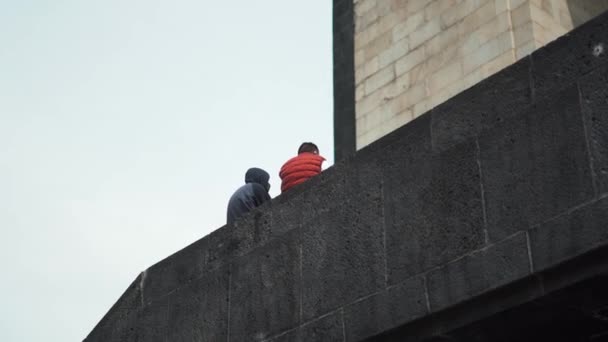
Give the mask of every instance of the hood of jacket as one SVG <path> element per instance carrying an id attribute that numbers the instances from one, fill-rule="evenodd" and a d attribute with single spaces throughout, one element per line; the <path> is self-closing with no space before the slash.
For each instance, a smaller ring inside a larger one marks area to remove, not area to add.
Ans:
<path id="1" fill-rule="evenodd" d="M 246 172 L 245 179 L 245 183 L 256 183 L 261 185 L 268 191 L 270 187 L 269 180 L 270 176 L 269 175 L 265 170 L 258 168 L 251 168 Z"/>

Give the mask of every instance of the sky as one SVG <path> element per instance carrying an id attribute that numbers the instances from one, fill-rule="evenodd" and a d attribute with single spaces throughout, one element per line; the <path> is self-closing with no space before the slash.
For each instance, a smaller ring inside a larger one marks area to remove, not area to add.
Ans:
<path id="1" fill-rule="evenodd" d="M 280 194 L 279 168 L 304 141 L 314 141 L 327 159 L 325 168 L 333 164 L 331 2 L 324 0 L 295 1 L 121 0 L 0 0 L 0 270 L 0 342 L 42 341 L 82 341 L 141 271 L 225 224 L 226 204 L 231 194 L 243 183 L 246 169 L 255 165 L 271 173 L 271 196 Z"/>

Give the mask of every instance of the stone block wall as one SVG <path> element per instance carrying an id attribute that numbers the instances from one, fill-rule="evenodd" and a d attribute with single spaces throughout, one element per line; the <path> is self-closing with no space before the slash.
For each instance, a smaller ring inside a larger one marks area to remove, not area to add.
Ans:
<path id="1" fill-rule="evenodd" d="M 446 100 L 526 56 L 580 24 L 608 9 L 608 1 L 548 0 L 354 0 L 354 44 L 356 148 L 361 148 L 428 111 Z"/>
<path id="2" fill-rule="evenodd" d="M 519 59 L 552 41 L 584 23 L 608 9 L 608 1 L 604 0 L 511 0 L 510 5 L 518 7 L 513 13 L 514 45 L 516 49 L 516 58 Z"/>

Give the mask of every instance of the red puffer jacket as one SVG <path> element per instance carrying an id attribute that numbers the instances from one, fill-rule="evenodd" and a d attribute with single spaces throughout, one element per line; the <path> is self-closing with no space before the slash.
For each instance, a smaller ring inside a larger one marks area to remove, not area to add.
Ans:
<path id="1" fill-rule="evenodd" d="M 321 166 L 325 158 L 316 154 L 307 152 L 303 152 L 287 161 L 281 168 L 279 175 L 282 181 L 281 187 L 281 191 L 284 192 L 290 188 L 301 183 L 302 183 L 308 179 L 321 173 Z"/>

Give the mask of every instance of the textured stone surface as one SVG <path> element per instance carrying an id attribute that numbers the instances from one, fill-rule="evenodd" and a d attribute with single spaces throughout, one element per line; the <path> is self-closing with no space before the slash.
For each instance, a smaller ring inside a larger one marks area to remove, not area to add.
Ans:
<path id="1" fill-rule="evenodd" d="M 333 166 L 319 175 L 311 179 L 306 182 L 310 188 L 302 193 L 303 200 L 302 205 L 298 207 L 304 211 L 302 218 L 302 225 L 314 221 L 321 215 L 325 214 L 329 211 L 341 206 L 342 202 L 346 197 L 349 182 L 343 169 L 346 167 L 344 163 Z"/>
<path id="2" fill-rule="evenodd" d="M 193 280 L 201 276 L 203 272 L 205 264 L 205 255 L 207 251 L 207 240 L 201 239 L 152 266 L 146 271 L 143 290 L 143 295 L 144 303 L 149 303 L 160 299 L 176 289 L 180 286 Z"/>
<path id="3" fill-rule="evenodd" d="M 298 332 L 299 334 L 299 329 L 295 329 L 281 334 L 273 338 L 266 340 L 263 341 L 265 342 L 299 342 L 299 337 Z"/>
<path id="4" fill-rule="evenodd" d="M 364 2 L 366 11 L 364 15 L 355 17 L 355 23 L 358 30 L 355 36 L 355 52 L 357 68 L 355 72 L 356 84 L 364 84 L 371 90 L 356 96 L 356 145 L 358 149 L 365 146 L 472 85 L 471 78 L 476 80 L 490 75 L 515 61 L 512 33 L 513 29 L 509 25 L 511 12 L 500 8 L 494 1 L 417 0 L 405 3 L 390 1 Z M 397 77 L 407 77 L 411 93 L 406 86 L 396 91 L 388 90 L 393 68 Z M 397 104 L 391 105 L 392 111 L 372 111 L 402 94 Z M 413 113 L 393 122 L 393 116 L 404 112 Z M 379 68 L 385 70 L 370 78 Z M 383 96 L 374 96 L 381 91 Z"/>
<path id="5" fill-rule="evenodd" d="M 272 235 L 271 226 L 271 212 L 268 210 L 269 204 L 264 204 L 263 206 L 255 209 L 236 221 L 233 225 L 227 225 L 213 232 L 205 238 L 206 251 L 204 257 L 204 270 L 212 270 L 227 264 L 234 258 L 241 256 L 262 245 L 269 241 Z"/>
<path id="6" fill-rule="evenodd" d="M 608 275 L 608 248 L 605 243 L 604 246 L 587 246 L 593 250 L 586 252 L 579 251 L 579 256 L 566 260 L 552 260 L 555 264 L 546 269 L 541 271 L 544 291 L 548 293 L 571 286 L 582 280 L 594 278 L 599 274 Z M 560 257 L 556 252 L 552 255 Z"/>
<path id="7" fill-rule="evenodd" d="M 535 271 L 540 271 L 577 256 L 605 244 L 608 240 L 608 229 L 605 224 L 608 220 L 608 199 L 604 199 L 576 210 L 569 214 L 561 216 L 544 224 L 537 228 L 530 231 L 530 241 Z"/>
<path id="8" fill-rule="evenodd" d="M 560 342 L 581 341 L 604 341 L 608 330 L 608 323 L 598 312 L 608 304 L 608 300 L 605 289 L 608 283 L 608 279 L 604 276 L 600 276 L 555 293 L 546 295 L 517 307 L 511 308 L 448 333 L 454 341 L 556 341 Z"/>
<path id="9" fill-rule="evenodd" d="M 432 110 L 432 124 L 433 146 L 435 150 L 445 150 L 459 143 L 472 139 L 496 125 L 522 113 L 532 102 L 530 80 L 530 64 L 528 59 L 524 59 L 507 69 L 463 92 Z"/>
<path id="10" fill-rule="evenodd" d="M 427 306 L 426 291 L 423 277 L 414 277 L 381 292 L 347 306 L 344 310 L 347 341 L 359 341 L 363 339 L 393 328 L 410 321 L 423 316 L 428 313 Z"/>
<path id="11" fill-rule="evenodd" d="M 460 145 L 442 154 L 429 154 L 429 144 L 423 144 L 420 139 L 417 144 L 410 144 L 406 141 L 394 145 L 384 155 L 388 167 L 384 176 L 386 184 L 386 232 L 388 275 L 389 284 L 394 284 L 480 247 L 484 244 L 483 217 L 479 171 L 475 144 Z"/>
<path id="12" fill-rule="evenodd" d="M 591 161 L 594 177 L 596 187 L 600 194 L 608 192 L 608 86 L 608 65 L 600 69 L 591 73 L 579 80 L 580 86 L 583 113 L 585 121 L 587 137 L 590 151 Z"/>
<path id="13" fill-rule="evenodd" d="M 299 328 L 288 332 L 270 340 L 267 342 L 307 342 L 311 341 L 344 342 L 344 332 L 341 312 L 336 312 L 320 318 L 316 320 L 306 323 Z"/>
<path id="14" fill-rule="evenodd" d="M 524 230 L 529 228 L 591 198 L 593 194 L 590 171 L 579 103 L 579 95 L 576 87 L 571 87 L 565 91 L 530 108 L 526 114 L 498 126 L 480 138 L 481 161 L 489 237 L 491 241 L 497 241 L 519 230 Z"/>
<path id="15" fill-rule="evenodd" d="M 342 202 L 340 207 L 328 212 L 302 231 L 302 243 L 303 319 L 308 320 L 337 308 L 358 298 L 377 291 L 385 282 L 385 266 L 383 244 L 383 233 L 381 200 L 381 195 L 378 191 L 363 200 L 359 197 L 353 197 L 348 201 Z"/>
<path id="16" fill-rule="evenodd" d="M 308 226 L 313 222 L 317 222 L 320 217 L 341 207 L 344 201 L 351 201 L 349 195 L 352 191 L 351 187 L 357 182 L 356 177 L 348 178 L 354 171 L 345 171 L 347 165 L 341 164 L 337 164 L 326 170 L 319 175 L 314 177 L 282 194 L 273 201 L 272 206 L 272 213 L 271 236 L 278 237 L 292 230 Z"/>
<path id="17" fill-rule="evenodd" d="M 431 310 L 436 311 L 471 298 L 484 292 L 527 276 L 530 272 L 529 256 L 526 237 L 525 233 L 519 233 L 511 238 L 443 266 L 429 273 L 428 278 L 428 287 Z"/>
<path id="18" fill-rule="evenodd" d="M 533 277 L 527 277 L 523 279 L 472 298 L 462 303 L 413 321 L 364 340 L 376 342 L 385 341 L 445 341 L 440 338 L 453 338 L 452 332 L 460 328 L 471 324 L 534 300 L 543 295 L 540 279 Z"/>
<path id="19" fill-rule="evenodd" d="M 223 268 L 216 271 L 207 273 L 202 277 L 193 281 L 174 292 L 169 297 L 167 341 L 216 341 L 225 340 L 228 332 L 228 302 L 229 298 L 228 289 L 229 274 L 227 269 Z"/>
<path id="20" fill-rule="evenodd" d="M 299 278 L 300 266 L 299 231 L 294 231 L 282 239 L 275 240 L 238 261 L 233 267 L 230 288 L 230 340 L 235 341 L 260 341 L 284 331 L 297 326 L 300 320 L 300 293 Z"/>
<path id="21" fill-rule="evenodd" d="M 396 75 L 409 76 L 411 87 L 421 86 L 427 92 L 421 97 L 402 102 L 396 112 L 411 111 L 409 121 L 473 85 L 467 80 L 486 78 L 517 60 L 534 60 L 533 83 L 536 97 L 544 97 L 575 82 L 577 77 L 608 61 L 608 25 L 604 18 L 597 18 L 580 30 L 569 31 L 574 27 L 603 11 L 605 4 L 597 6 L 587 12 L 580 10 L 579 1 L 562 0 L 548 1 L 535 0 L 489 1 L 418 0 L 402 4 L 398 1 L 365 1 L 366 14 L 361 16 L 352 16 L 358 29 L 354 42 L 357 61 L 356 83 L 364 83 L 377 69 L 378 60 L 382 61 L 384 84 L 390 77 L 391 66 L 395 68 Z M 371 111 L 395 96 L 389 95 L 377 97 L 361 93 L 356 99 L 356 112 L 369 113 L 367 120 L 356 117 L 356 148 L 361 148 L 383 136 L 396 127 L 387 124 L 393 116 Z M 461 124 L 452 125 L 448 121 L 442 126 L 445 131 L 453 130 L 458 135 L 470 119 L 463 115 Z M 497 99 L 488 101 L 500 108 L 506 104 L 498 93 Z M 548 43 L 548 47 L 529 58 L 528 54 Z M 571 36 L 551 43 L 554 39 L 565 34 Z M 405 9 L 406 15 L 397 14 L 400 9 Z M 383 89 L 379 83 L 370 89 Z M 371 109 L 368 105 L 369 99 L 375 104 Z M 507 97 L 512 90 L 505 87 Z M 594 34 L 587 34 L 590 26 Z M 499 115 L 508 115 L 502 109 Z M 375 66 L 366 71 L 366 66 Z M 370 121 L 378 123 L 369 126 Z M 396 59 L 386 57 L 401 56 Z"/>
<path id="22" fill-rule="evenodd" d="M 299 334 L 301 342 L 312 341 L 344 341 L 343 326 L 342 315 L 338 313 L 335 313 L 319 319 L 315 321 L 308 323 L 300 328 Z"/>
<path id="23" fill-rule="evenodd" d="M 274 236 L 278 236 L 301 227 L 309 218 L 309 214 L 301 209 L 309 205 L 309 201 L 310 195 L 299 193 L 294 196 L 289 197 L 282 195 L 273 200 L 271 209 L 272 213 L 271 224 L 271 234 Z"/>
<path id="24" fill-rule="evenodd" d="M 608 63 L 608 24 L 607 15 L 603 14 L 585 25 L 558 39 L 532 54 L 534 91 L 537 97 L 553 96 L 554 92 L 569 86 L 581 76 L 589 72 L 597 66 Z"/>
<path id="25" fill-rule="evenodd" d="M 340 303 L 348 302 L 367 294 L 375 292 L 378 287 L 384 284 L 385 276 L 383 237 L 384 228 L 382 213 L 382 182 L 375 164 L 359 163 L 355 162 L 335 169 L 332 178 L 333 187 L 321 186 L 327 190 L 325 195 L 317 196 L 316 206 L 328 209 L 320 211 L 317 219 L 309 223 L 303 231 L 302 251 L 303 259 L 302 267 L 303 285 L 303 314 L 305 320 L 330 311 L 338 307 Z"/>
<path id="26" fill-rule="evenodd" d="M 145 306 L 139 313 L 139 318 L 137 328 L 137 341 L 142 342 L 163 342 L 167 341 L 167 335 L 169 327 L 168 304 L 168 298 L 164 298 L 156 301 L 153 303 Z"/>
<path id="27" fill-rule="evenodd" d="M 338 161 L 355 153 L 356 144 L 355 111 L 354 38 L 354 9 L 352 0 L 333 0 L 333 12 L 334 16 L 333 25 L 333 54 L 334 106 L 334 146 L 335 160 Z"/>
<path id="28" fill-rule="evenodd" d="M 131 284 L 112 307 L 109 311 L 96 326 L 85 340 L 87 342 L 108 342 L 133 341 L 137 341 L 137 332 L 136 328 L 138 323 L 139 311 L 142 307 L 141 298 L 141 273 Z"/>

